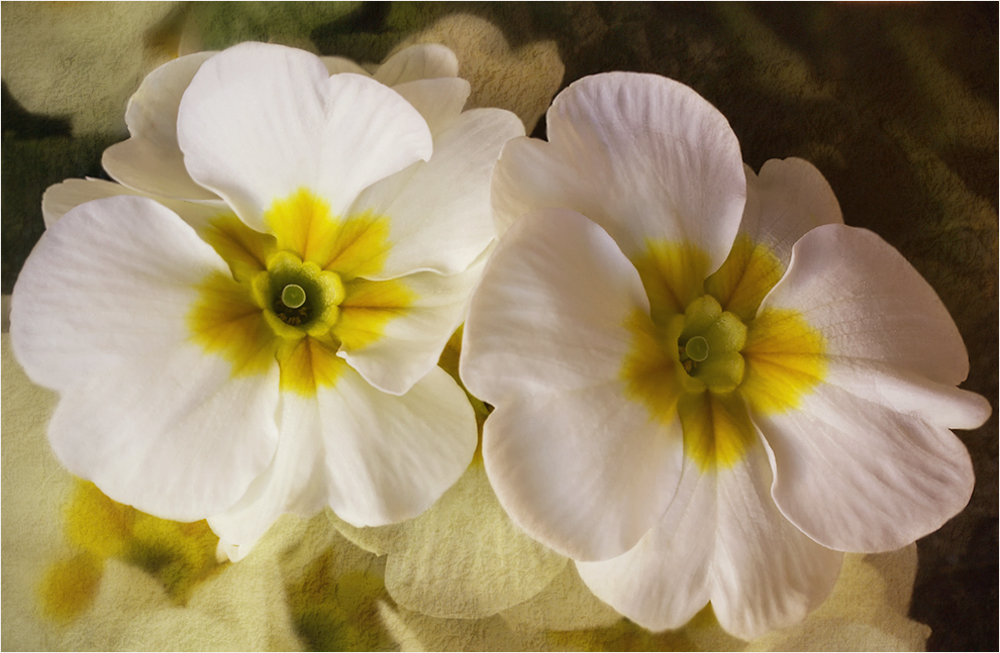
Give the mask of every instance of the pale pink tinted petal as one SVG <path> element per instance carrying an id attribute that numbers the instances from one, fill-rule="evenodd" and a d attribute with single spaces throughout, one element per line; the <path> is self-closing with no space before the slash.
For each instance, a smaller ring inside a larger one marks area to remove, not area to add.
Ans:
<path id="1" fill-rule="evenodd" d="M 134 189 L 167 197 L 194 199 L 211 199 L 216 197 L 213 193 L 194 182 L 186 170 L 182 153 L 178 145 L 176 128 L 178 109 L 184 92 L 201 66 L 215 52 L 200 52 L 176 59 L 161 66 L 147 76 L 129 102 L 126 112 L 126 120 L 131 136 L 128 140 L 114 145 L 105 151 L 102 160 L 103 166 L 114 179 Z"/>
<path id="2" fill-rule="evenodd" d="M 431 272 L 417 273 L 398 280 L 417 297 L 414 303 L 388 322 L 377 340 L 365 348 L 353 350 L 341 349 L 339 354 L 372 385 L 390 394 L 403 394 L 435 367 L 448 340 L 465 318 L 471 293 L 482 272 L 487 256 L 485 254 L 464 273 L 446 276 Z"/>
<path id="3" fill-rule="evenodd" d="M 627 553 L 605 562 L 576 562 L 580 576 L 594 594 L 639 625 L 654 630 L 681 627 L 711 600 L 711 582 L 717 520 L 716 484 L 714 475 L 704 474 L 694 465 L 686 465 L 674 499 L 666 512 L 655 526 Z"/>
<path id="4" fill-rule="evenodd" d="M 759 176 L 747 168 L 747 203 L 741 228 L 754 242 L 765 244 L 787 268 L 792 252 L 792 248 L 799 238 L 812 229 L 823 224 L 842 224 L 843 220 L 838 201 L 822 173 L 807 161 L 795 157 L 782 160 L 772 159 L 763 164 Z"/>
<path id="5" fill-rule="evenodd" d="M 624 323 L 636 312 L 648 315 L 648 302 L 637 272 L 605 231 L 592 222 L 570 211 L 541 211 L 518 222 L 500 241 L 473 297 L 465 332 L 460 370 L 463 381 L 473 394 L 495 405 L 507 397 L 581 389 L 618 379 L 633 336 Z"/>
<path id="6" fill-rule="evenodd" d="M 194 202 L 156 197 L 129 188 L 120 184 L 103 180 L 87 178 L 88 179 L 70 179 L 49 187 L 43 196 L 42 207 L 43 217 L 48 228 L 70 210 L 88 201 L 123 195 L 149 198 L 170 209 L 195 229 L 199 229 L 211 219 L 229 210 L 220 202 Z"/>
<path id="7" fill-rule="evenodd" d="M 537 208 L 560 207 L 575 210 L 605 227 L 628 257 L 645 249 L 647 238 L 692 244 L 708 254 L 714 269 L 726 259 L 738 228 L 746 196 L 746 182 L 738 141 L 724 117 L 690 88 L 664 77 L 632 73 L 610 73 L 584 78 L 561 92 L 547 113 L 549 143 L 527 139 L 513 140 L 504 150 L 494 179 L 493 201 L 500 233 L 522 215 Z"/>
<path id="8" fill-rule="evenodd" d="M 121 196 L 92 201 L 77 207 L 47 230 L 21 270 L 12 298 L 11 327 L 15 352 L 34 382 L 59 390 L 89 377 L 102 366 L 152 354 L 179 345 L 190 336 L 185 318 L 198 294 L 196 286 L 213 272 L 227 273 L 228 268 L 212 248 L 198 238 L 193 229 L 168 209 L 145 197 Z"/>
<path id="9" fill-rule="evenodd" d="M 354 526 L 378 526 L 414 517 L 430 507 L 463 473 L 471 460 L 477 444 L 477 428 L 473 410 L 461 388 L 446 372 L 436 367 L 402 396 L 388 395 L 371 386 L 352 370 L 346 368 L 334 387 L 321 387 L 317 392 L 328 482 L 328 500 L 337 515 Z"/>
<path id="10" fill-rule="evenodd" d="M 787 273 L 761 304 L 761 312 L 769 307 L 791 309 L 799 312 L 811 326 L 821 331 L 827 342 L 827 353 L 834 357 L 869 359 L 923 376 L 939 383 L 956 385 L 964 381 L 970 368 L 965 346 L 953 320 L 933 289 L 897 251 L 875 234 L 866 230 L 838 225 L 826 225 L 814 229 L 802 237 L 794 247 L 792 261 Z"/>
<path id="11" fill-rule="evenodd" d="M 731 634 L 746 639 L 751 639 L 773 629 L 781 628 L 801 621 L 829 595 L 839 574 L 843 554 L 823 547 L 810 539 L 783 517 L 770 497 L 771 471 L 765 449 L 758 444 L 748 451 L 745 458 L 729 469 L 720 469 L 717 473 L 717 527 L 711 600 L 714 611 L 722 627 Z"/>
<path id="12" fill-rule="evenodd" d="M 946 428 L 875 402 L 877 398 L 864 399 L 830 384 L 823 384 L 804 399 L 800 410 L 774 415 L 751 415 L 773 452 L 776 472 L 772 495 L 785 516 L 816 541 L 836 550 L 862 552 L 889 551 L 905 545 L 935 530 L 966 506 L 975 481 L 969 454 L 959 439 Z"/>
<path id="13" fill-rule="evenodd" d="M 417 111 L 397 93 L 368 77 L 346 73 L 331 76 L 318 58 L 306 52 L 274 45 L 250 43 L 233 47 L 205 62 L 184 95 L 178 119 L 178 138 L 190 174 L 196 181 L 222 196 L 251 227 L 264 231 L 263 214 L 275 200 L 283 199 L 304 187 L 329 202 L 334 215 L 341 215 L 363 189 L 421 159 L 429 159 L 432 147 L 429 130 Z"/>
<path id="14" fill-rule="evenodd" d="M 514 114 L 496 109 L 479 109 L 466 112 L 456 119 L 448 130 L 435 136 L 433 157 L 428 162 L 419 164 L 377 184 L 364 193 L 353 206 L 354 213 L 369 210 L 390 217 L 390 240 L 392 244 L 387 261 L 378 278 L 389 278 L 420 270 L 433 270 L 447 275 L 464 271 L 490 244 L 496 236 L 489 201 L 490 178 L 499 152 L 507 140 L 523 133 L 523 126 Z"/>
<path id="15" fill-rule="evenodd" d="M 257 541 L 282 514 L 294 513 L 307 518 L 327 506 L 327 479 L 323 456 L 321 421 L 317 400 L 283 392 L 279 411 L 280 435 L 276 451 L 269 465 L 253 482 L 239 501 L 226 511 L 208 518 L 212 530 L 226 543 L 231 559 L 238 560 L 245 556 Z"/>
<path id="16" fill-rule="evenodd" d="M 389 86 L 394 86 L 416 80 L 458 76 L 459 64 L 456 56 L 448 47 L 438 44 L 420 44 L 408 47 L 393 55 L 380 66 L 374 75 L 375 79 Z"/>

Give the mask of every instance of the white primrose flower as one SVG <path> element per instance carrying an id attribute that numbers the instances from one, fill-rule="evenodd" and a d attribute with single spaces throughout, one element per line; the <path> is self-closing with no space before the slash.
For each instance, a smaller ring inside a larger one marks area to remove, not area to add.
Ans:
<path id="1" fill-rule="evenodd" d="M 205 202 L 222 200 L 211 190 L 193 181 L 184 164 L 184 155 L 177 142 L 177 116 L 183 94 L 204 62 L 219 53 L 208 51 L 182 56 L 163 65 L 147 75 L 129 101 L 125 118 L 131 138 L 109 147 L 103 154 L 102 163 L 105 170 L 118 184 L 96 179 L 70 179 L 49 188 L 43 198 L 43 217 L 49 226 L 72 208 L 89 200 L 124 194 L 132 194 L 154 197 L 197 225 L 203 221 L 202 212 L 198 205 L 176 203 L 178 199 Z M 320 57 L 331 75 L 347 72 L 369 77 L 391 87 L 410 102 L 422 115 L 435 136 L 447 129 L 459 114 L 471 91 L 468 82 L 457 77 L 459 65 L 455 54 L 444 45 L 423 44 L 406 48 L 391 57 L 371 74 L 355 62 L 339 57 Z M 470 200 L 477 201 L 476 193 L 470 193 Z M 211 206 L 208 216 L 217 212 Z M 477 178 L 476 189 L 482 183 Z"/>
<path id="2" fill-rule="evenodd" d="M 709 602 L 725 630 L 744 639 L 797 622 L 822 602 L 836 582 L 844 552 L 894 551 L 937 528 L 965 507 L 975 482 L 968 452 L 949 428 L 977 428 L 991 412 L 984 398 L 955 387 L 968 376 L 968 356 L 956 327 L 935 292 L 893 248 L 869 231 L 843 226 L 838 203 L 821 173 L 803 160 L 768 161 L 758 176 L 743 167 L 737 139 L 723 116 L 690 88 L 658 76 L 612 72 L 579 80 L 558 96 L 547 114 L 549 142 L 516 138 L 506 145 L 494 174 L 493 203 L 501 239 L 474 296 L 465 330 L 461 375 L 470 391 L 495 407 L 482 436 L 486 470 L 504 508 L 530 535 L 573 558 L 589 588 L 629 618 L 652 630 L 680 627 Z"/>
<path id="3" fill-rule="evenodd" d="M 387 524 L 415 516 L 431 505 L 466 470 L 478 443 L 474 413 L 461 388 L 435 362 L 464 315 L 468 296 L 495 236 L 489 208 L 489 178 L 502 143 L 524 131 L 515 115 L 498 110 L 461 111 L 470 87 L 463 80 L 446 77 L 401 83 L 394 90 L 360 73 L 335 74 L 311 53 L 280 46 L 248 42 L 214 55 L 194 55 L 153 72 L 129 109 L 133 139 L 105 159 L 114 175 L 135 188 L 83 180 L 54 189 L 48 198 L 50 225 L 21 271 L 12 299 L 11 330 L 14 352 L 33 381 L 61 393 L 48 433 L 54 452 L 70 471 L 97 484 L 111 498 L 158 516 L 185 522 L 207 518 L 235 560 L 242 556 L 278 516 L 287 512 L 310 515 L 330 505 L 342 519 L 359 526 Z M 155 201 L 141 194 L 185 198 Z M 110 194 L 67 210 L 74 202 Z M 449 52 L 444 67 L 456 68 Z"/>

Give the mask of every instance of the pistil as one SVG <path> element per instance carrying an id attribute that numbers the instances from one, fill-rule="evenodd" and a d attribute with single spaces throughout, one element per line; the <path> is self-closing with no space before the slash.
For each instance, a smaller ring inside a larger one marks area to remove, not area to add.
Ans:
<path id="1" fill-rule="evenodd" d="M 281 301 L 287 308 L 296 309 L 302 306 L 306 300 L 306 294 L 303 288 L 297 284 L 292 283 L 285 286 L 281 293 Z"/>

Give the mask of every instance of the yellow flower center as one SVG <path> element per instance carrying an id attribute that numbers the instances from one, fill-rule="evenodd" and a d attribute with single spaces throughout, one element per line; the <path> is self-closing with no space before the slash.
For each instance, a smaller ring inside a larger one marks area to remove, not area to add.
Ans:
<path id="1" fill-rule="evenodd" d="M 381 338 L 387 322 L 405 313 L 412 305 L 416 295 L 401 280 L 375 281 L 366 278 L 382 271 L 390 250 L 388 217 L 364 213 L 339 219 L 331 214 L 328 204 L 304 188 L 274 203 L 264 216 L 271 233 L 255 232 L 233 215 L 220 215 L 199 233 L 229 265 L 231 274 L 212 274 L 199 285 L 199 296 L 187 318 L 192 340 L 211 353 L 223 356 L 232 363 L 234 376 L 265 373 L 278 361 L 283 389 L 313 396 L 318 386 L 334 385 L 345 363 L 336 352 L 362 349 Z"/>
<path id="2" fill-rule="evenodd" d="M 748 410 L 763 414 L 792 410 L 826 376 L 826 346 L 822 335 L 797 311 L 770 309 L 758 312 L 761 300 L 783 275 L 783 266 L 769 248 L 739 235 L 728 258 L 718 271 L 707 277 L 709 256 L 692 246 L 652 241 L 634 261 L 650 301 L 650 316 L 637 312 L 625 321 L 633 340 L 620 372 L 628 397 L 644 404 L 653 418 L 667 423 L 679 419 L 683 429 L 685 454 L 705 471 L 735 465 L 757 438 Z"/>

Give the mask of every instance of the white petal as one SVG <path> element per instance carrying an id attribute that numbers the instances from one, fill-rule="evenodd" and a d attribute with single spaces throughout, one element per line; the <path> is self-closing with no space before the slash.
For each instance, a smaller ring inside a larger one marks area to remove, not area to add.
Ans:
<path id="1" fill-rule="evenodd" d="M 11 300 L 11 325 L 15 353 L 35 382 L 59 390 L 91 376 L 99 366 L 147 356 L 185 341 L 190 335 L 185 318 L 197 296 L 197 285 L 212 273 L 229 271 L 223 260 L 176 215 L 150 199 L 130 196 L 118 196 L 85 203 L 48 228 L 22 269 Z"/>
<path id="2" fill-rule="evenodd" d="M 793 245 L 806 233 L 817 226 L 828 224 L 842 224 L 843 220 L 838 201 L 822 173 L 807 161 L 795 157 L 782 160 L 772 159 L 763 164 L 759 176 L 747 169 L 747 203 L 741 228 L 755 243 L 764 243 L 786 268 L 791 258 Z"/>
<path id="3" fill-rule="evenodd" d="M 570 211 L 541 211 L 520 221 L 500 241 L 474 294 L 464 334 L 461 377 L 472 393 L 495 406 L 511 395 L 528 395 L 581 389 L 618 379 L 632 337 L 624 323 L 636 310 L 648 314 L 648 302 L 637 272 L 605 231 L 592 222 Z"/>
<path id="4" fill-rule="evenodd" d="M 717 527 L 711 600 L 714 611 L 723 629 L 743 639 L 751 639 L 768 631 L 797 623 L 823 602 L 834 586 L 841 567 L 842 554 L 825 548 L 811 540 L 783 517 L 770 497 L 771 472 L 765 449 L 758 445 L 748 451 L 746 458 L 729 469 L 719 469 L 717 476 Z"/>
<path id="5" fill-rule="evenodd" d="M 364 188 L 422 159 L 429 159 L 432 147 L 429 130 L 417 111 L 398 94 L 370 78 L 347 73 L 330 76 L 320 59 L 306 52 L 275 45 L 245 43 L 226 50 L 205 63 L 185 93 L 178 117 L 178 138 L 190 174 L 196 181 L 222 196 L 251 227 L 264 231 L 263 214 L 275 200 L 284 199 L 304 186 L 328 202 L 334 215 L 341 215 Z"/>
<path id="6" fill-rule="evenodd" d="M 694 465 L 686 465 L 676 494 L 667 511 L 636 546 L 621 556 L 603 562 L 576 562 L 581 577 L 594 594 L 636 623 L 653 630 L 682 627 L 711 600 L 711 583 L 717 521 L 716 483 L 714 475 L 704 474 Z"/>
<path id="7" fill-rule="evenodd" d="M 394 86 L 393 90 L 400 94 L 417 109 L 428 124 L 432 134 L 439 135 L 452 125 L 461 113 L 471 91 L 471 86 L 466 80 L 458 78 L 436 78 L 438 79 L 418 80 Z M 435 143 L 435 157 L 439 146 Z M 523 135 L 523 128 L 520 133 L 512 135 Z M 493 155 L 495 160 L 500 152 Z"/>
<path id="8" fill-rule="evenodd" d="M 133 190 L 118 183 L 97 179 L 89 178 L 85 179 L 68 179 L 63 182 L 48 187 L 43 195 L 42 204 L 43 218 L 47 229 L 72 209 L 84 203 L 92 200 L 125 195 L 148 197 L 145 193 Z"/>
<path id="9" fill-rule="evenodd" d="M 142 192 L 134 190 L 120 184 L 98 179 L 70 179 L 49 187 L 43 195 L 42 207 L 44 220 L 47 228 L 62 217 L 70 210 L 88 201 L 123 195 L 143 197 L 155 200 L 175 213 L 191 226 L 197 229 L 206 224 L 210 219 L 228 211 L 220 202 L 191 202 L 154 197 Z"/>
<path id="10" fill-rule="evenodd" d="M 330 504 L 339 517 L 356 526 L 377 526 L 414 517 L 431 506 L 462 474 L 471 460 L 477 444 L 477 428 L 473 410 L 459 385 L 440 368 L 435 368 L 402 396 L 388 395 L 371 386 L 352 370 L 346 369 L 334 387 L 320 388 L 317 393 L 328 477 L 328 496 Z"/>
<path id="11" fill-rule="evenodd" d="M 611 382 L 569 392 L 505 398 L 487 420 L 483 435 L 483 455 L 489 477 L 499 499 L 511 518 L 532 536 L 552 548 L 576 560 L 603 560 L 619 555 L 634 546 L 663 513 L 674 494 L 682 461 L 682 439 L 679 424 L 661 424 L 653 420 L 643 405 L 629 401 L 615 383 Z"/>
<path id="12" fill-rule="evenodd" d="M 751 416 L 773 452 L 776 470 L 772 496 L 786 517 L 813 539 L 831 548 L 844 551 L 872 552 L 896 549 L 936 530 L 966 506 L 975 483 L 970 457 L 960 440 L 945 428 L 851 394 L 833 385 L 823 384 L 804 399 L 800 410 L 783 414 Z"/>
<path id="13" fill-rule="evenodd" d="M 435 367 L 448 340 L 465 318 L 471 293 L 483 270 L 487 257 L 485 254 L 464 273 L 446 276 L 431 272 L 416 273 L 398 280 L 417 297 L 414 303 L 388 322 L 379 338 L 364 348 L 353 350 L 341 349 L 339 354 L 372 385 L 389 394 L 403 394 Z"/>
<path id="14" fill-rule="evenodd" d="M 653 419 L 645 406 L 628 398 L 621 374 L 633 338 L 625 323 L 635 314 L 649 310 L 638 274 L 604 230 L 581 216 L 564 211 L 548 211 L 523 218 L 502 238 L 473 299 L 465 331 L 460 375 L 472 393 L 497 407 L 484 430 L 484 460 L 499 499 L 514 520 L 538 540 L 575 559 L 607 559 L 632 547 L 665 509 L 675 486 L 681 457 L 679 423 L 662 424 Z"/>
<path id="15" fill-rule="evenodd" d="M 828 364 L 826 382 L 849 392 L 864 401 L 870 401 L 908 417 L 918 418 L 931 424 L 951 429 L 975 429 L 985 423 L 993 410 L 985 397 L 950 385 L 933 382 L 917 374 L 896 369 L 876 361 L 860 359 L 834 358 Z"/>
<path id="16" fill-rule="evenodd" d="M 923 376 L 939 383 L 956 385 L 965 380 L 969 369 L 968 357 L 961 337 L 947 310 L 930 286 L 900 254 L 878 236 L 866 230 L 838 225 L 825 225 L 808 232 L 795 245 L 791 264 L 786 274 L 765 299 L 760 308 L 788 308 L 799 312 L 811 326 L 821 331 L 827 342 L 827 354 L 834 357 L 868 359 Z"/>
<path id="17" fill-rule="evenodd" d="M 56 455 L 71 472 L 94 483 L 111 498 L 157 516 L 178 521 L 195 521 L 221 511 L 235 503 L 254 479 L 265 469 L 275 450 L 277 431 L 273 417 L 277 404 L 277 366 L 272 373 L 233 379 L 230 363 L 220 358 L 208 356 L 196 345 L 186 345 L 154 355 L 92 369 L 92 379 L 77 382 L 61 392 L 61 400 L 49 426 L 49 438 Z"/>
<path id="18" fill-rule="evenodd" d="M 185 168 L 183 156 L 177 142 L 177 115 L 182 96 L 194 76 L 205 61 L 217 53 L 211 52 L 199 52 L 170 61 L 149 74 L 129 101 L 125 117 L 131 136 L 128 140 L 111 146 L 104 153 L 101 164 L 115 180 L 134 189 L 167 197 L 194 199 L 214 199 L 215 195 L 193 181 Z"/>
<path id="19" fill-rule="evenodd" d="M 931 628 L 908 618 L 910 600 L 917 571 L 917 548 L 916 544 L 895 552 L 877 555 L 847 554 L 837 583 L 829 598 L 805 621 L 797 626 L 770 632 L 752 642 L 749 649 L 769 651 L 826 650 L 883 650 L 906 651 L 924 650 Z M 698 645 L 702 650 L 722 650 L 699 638 Z"/>
<path id="20" fill-rule="evenodd" d="M 419 270 L 433 270 L 446 274 L 464 271 L 490 244 L 496 236 L 489 200 L 490 178 L 500 150 L 510 138 L 523 134 L 523 126 L 513 113 L 491 109 L 479 109 L 466 112 L 454 121 L 449 129 L 435 137 L 433 157 L 426 163 L 421 163 L 373 186 L 360 197 L 353 207 L 355 213 L 370 210 L 390 218 L 390 240 L 392 244 L 388 259 L 378 278 L 389 278 Z"/>
<path id="21" fill-rule="evenodd" d="M 239 502 L 224 512 L 210 517 L 208 521 L 212 529 L 226 545 L 231 559 L 235 561 L 244 558 L 257 541 L 282 514 L 294 513 L 307 518 L 326 507 L 327 478 L 323 457 L 321 419 L 317 400 L 282 392 L 280 408 L 280 437 L 276 451 L 266 470 L 255 479 Z"/>
<path id="22" fill-rule="evenodd" d="M 818 546 L 783 518 L 769 497 L 770 473 L 764 448 L 755 445 L 735 467 L 704 473 L 695 465 L 687 465 L 676 498 L 658 524 L 629 553 L 609 561 L 594 563 L 576 563 L 582 578 L 593 591 L 627 617 L 651 630 L 681 627 L 710 600 L 718 620 L 727 632 L 745 639 L 798 622 L 821 603 L 833 587 L 839 572 L 842 554 Z"/>
<path id="23" fill-rule="evenodd" d="M 455 54 L 448 47 L 438 44 L 420 44 L 405 48 L 390 57 L 379 67 L 374 76 L 376 80 L 390 86 L 394 86 L 416 80 L 450 77 L 458 77 L 459 63 Z"/>
<path id="24" fill-rule="evenodd" d="M 197 296 L 196 284 L 213 272 L 226 272 L 224 261 L 172 212 L 148 199 L 122 196 L 90 202 L 72 211 L 45 233 L 19 276 L 12 300 L 11 330 L 15 353 L 33 379 L 62 393 L 62 400 L 50 427 L 50 438 L 57 455 L 71 471 L 98 484 L 110 497 L 156 515 L 185 521 L 203 518 L 234 503 L 272 456 L 277 436 L 273 416 L 277 398 L 276 366 L 271 374 L 233 379 L 231 364 L 188 342 L 187 316 Z"/>
<path id="25" fill-rule="evenodd" d="M 738 140 L 723 116 L 690 88 L 660 76 L 630 73 L 608 73 L 580 79 L 557 96 L 547 114 L 549 143 L 527 139 L 513 140 L 504 150 L 494 179 L 493 202 L 501 234 L 515 219 L 536 208 L 563 207 L 579 212 L 604 227 L 629 257 L 645 248 L 647 238 L 689 243 L 709 254 L 713 270 L 726 259 L 739 225 L 747 191 Z"/>

